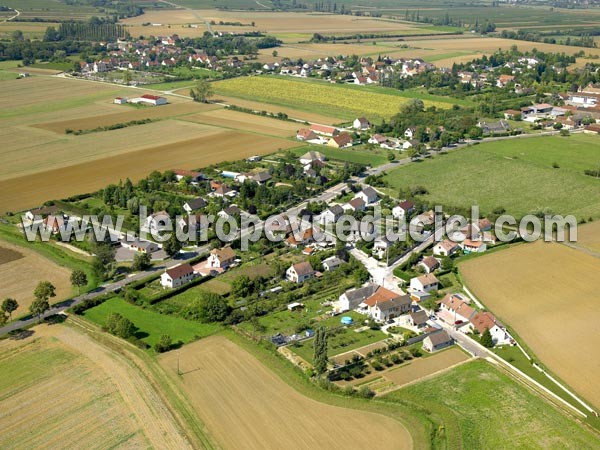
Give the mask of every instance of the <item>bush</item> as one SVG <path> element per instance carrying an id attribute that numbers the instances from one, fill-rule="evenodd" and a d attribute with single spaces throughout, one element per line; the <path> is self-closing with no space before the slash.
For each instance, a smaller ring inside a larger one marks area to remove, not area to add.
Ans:
<path id="1" fill-rule="evenodd" d="M 362 386 L 357 390 L 356 394 L 360 397 L 369 399 L 375 396 L 375 392 L 371 390 L 368 386 Z"/>
<path id="2" fill-rule="evenodd" d="M 158 342 L 156 342 L 154 346 L 154 350 L 159 353 L 165 352 L 171 349 L 172 345 L 173 345 L 171 336 L 167 334 L 165 334 L 160 337 Z"/>

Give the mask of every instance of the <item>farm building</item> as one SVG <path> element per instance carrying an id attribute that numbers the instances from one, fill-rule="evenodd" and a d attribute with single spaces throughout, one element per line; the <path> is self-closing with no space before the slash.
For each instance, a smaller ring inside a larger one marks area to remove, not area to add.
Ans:
<path id="1" fill-rule="evenodd" d="M 336 148 L 344 148 L 351 147 L 353 143 L 352 136 L 348 133 L 342 133 L 338 135 L 333 137 L 328 141 L 327 145 Z"/>
<path id="2" fill-rule="evenodd" d="M 371 124 L 369 120 L 364 117 L 356 118 L 353 122 L 353 128 L 359 130 L 368 130 L 371 126 Z"/>
<path id="3" fill-rule="evenodd" d="M 167 99 L 165 97 L 157 96 L 149 94 L 145 94 L 141 96 L 130 101 L 132 103 L 140 103 L 147 104 L 153 106 L 157 106 L 164 105 L 168 103 Z"/>
<path id="4" fill-rule="evenodd" d="M 312 124 L 310 128 L 310 130 L 317 134 L 330 137 L 337 136 L 339 132 L 337 128 L 332 126 L 323 125 L 317 124 Z"/>
<path id="5" fill-rule="evenodd" d="M 116 97 L 113 101 L 114 104 L 120 104 L 118 105 L 126 104 L 128 102 L 127 98 L 120 97 Z"/>

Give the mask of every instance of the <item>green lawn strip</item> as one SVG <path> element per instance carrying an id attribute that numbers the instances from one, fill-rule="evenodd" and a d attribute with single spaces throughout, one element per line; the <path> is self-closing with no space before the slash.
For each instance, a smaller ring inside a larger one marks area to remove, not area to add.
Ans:
<path id="1" fill-rule="evenodd" d="M 461 365 L 432 379 L 393 392 L 383 397 L 391 401 L 412 401 L 434 410 L 443 417 L 445 422 L 457 424 L 461 434 L 464 448 L 571 448 L 575 449 L 592 448 L 600 448 L 600 444 L 593 432 L 577 423 L 569 416 L 552 406 L 522 385 L 514 381 L 506 374 L 498 370 L 485 361 L 480 360 Z"/>
<path id="2" fill-rule="evenodd" d="M 127 318 L 137 327 L 136 337 L 151 346 L 158 342 L 161 335 L 166 334 L 170 335 L 173 341 L 187 343 L 197 339 L 211 335 L 220 330 L 222 326 L 215 324 L 207 324 L 191 321 L 176 317 L 161 314 L 152 310 L 139 307 L 129 303 L 119 297 L 114 297 L 101 304 L 84 312 L 84 317 L 101 326 L 105 325 L 109 314 L 118 313 Z"/>
<path id="3" fill-rule="evenodd" d="M 363 147 L 356 149 L 351 148 L 339 149 L 327 146 L 315 145 L 310 145 L 292 149 L 291 150 L 296 156 L 301 156 L 309 151 L 317 151 L 323 154 L 328 158 L 332 160 L 336 160 L 364 165 L 373 166 L 384 165 L 387 161 L 387 154 L 378 149 L 374 150 L 368 150 Z"/>

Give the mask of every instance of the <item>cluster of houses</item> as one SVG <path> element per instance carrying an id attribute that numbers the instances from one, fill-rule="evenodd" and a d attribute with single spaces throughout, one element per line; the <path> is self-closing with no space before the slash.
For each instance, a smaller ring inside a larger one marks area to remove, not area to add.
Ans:
<path id="1" fill-rule="evenodd" d="M 311 77 L 327 78 L 334 82 L 346 83 L 358 85 L 366 85 L 377 84 L 393 75 L 404 78 L 413 76 L 427 71 L 434 70 L 435 66 L 419 58 L 412 59 L 396 58 L 387 56 L 374 61 L 371 57 L 363 57 L 359 59 L 360 70 L 355 70 L 355 60 L 350 67 L 346 56 L 320 58 L 313 61 L 295 61 L 285 60 L 281 62 L 265 63 L 262 67 L 261 72 L 273 73 L 304 78 Z"/>
<path id="2" fill-rule="evenodd" d="M 177 44 L 180 39 L 178 35 L 160 36 L 152 40 L 147 39 L 129 40 L 120 39 L 115 43 L 102 43 L 106 48 L 107 57 L 91 62 L 80 61 L 80 70 L 83 75 L 93 76 L 99 73 L 121 70 L 151 71 L 161 68 L 173 67 L 180 64 L 200 65 L 218 71 L 228 68 L 238 68 L 243 66 L 244 62 L 236 56 L 224 59 L 220 59 L 215 56 L 210 56 L 197 49 L 191 55 L 188 49 L 181 48 Z"/>
<path id="3" fill-rule="evenodd" d="M 332 126 L 317 124 L 313 124 L 308 128 L 302 128 L 297 131 L 296 137 L 298 140 L 313 144 L 326 145 L 336 148 L 344 148 L 351 147 L 355 143 L 353 135 L 350 132 L 342 131 L 336 127 Z"/>

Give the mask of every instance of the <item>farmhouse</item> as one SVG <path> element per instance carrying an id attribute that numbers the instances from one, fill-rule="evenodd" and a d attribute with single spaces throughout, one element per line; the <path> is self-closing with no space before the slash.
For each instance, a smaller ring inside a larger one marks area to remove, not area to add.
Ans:
<path id="1" fill-rule="evenodd" d="M 356 119 L 353 121 L 353 128 L 359 130 L 368 130 L 371 126 L 371 124 L 369 120 L 368 121 L 365 117 L 361 117 Z"/>
<path id="2" fill-rule="evenodd" d="M 296 138 L 301 141 L 311 141 L 319 139 L 317 134 L 313 131 L 309 129 L 305 128 L 301 128 L 297 132 Z"/>
<path id="3" fill-rule="evenodd" d="M 339 132 L 337 128 L 335 127 L 324 125 L 316 124 L 312 124 L 310 128 L 310 130 L 316 133 L 317 134 L 329 137 L 337 136 Z"/>
<path id="4" fill-rule="evenodd" d="M 454 253 L 460 248 L 459 244 L 447 239 L 436 244 L 433 249 L 433 254 L 437 256 L 446 256 L 446 257 L 450 256 Z"/>
<path id="5" fill-rule="evenodd" d="M 206 207 L 207 203 L 203 198 L 199 197 L 196 198 L 191 200 L 190 200 L 185 203 L 184 202 L 183 208 L 188 214 L 203 208 Z"/>
<path id="6" fill-rule="evenodd" d="M 410 289 L 414 291 L 429 292 L 433 290 L 438 290 L 439 280 L 432 274 L 427 274 L 422 276 L 412 278 L 410 281 Z"/>
<path id="7" fill-rule="evenodd" d="M 469 326 L 471 330 L 477 330 L 481 335 L 488 329 L 490 332 L 494 345 L 503 345 L 511 343 L 511 338 L 504 328 L 502 324 L 497 321 L 494 315 L 486 311 L 476 313 L 471 319 Z"/>
<path id="8" fill-rule="evenodd" d="M 327 145 L 336 148 L 346 148 L 352 146 L 353 142 L 352 136 L 348 133 L 342 133 L 333 137 L 328 141 Z"/>
<path id="9" fill-rule="evenodd" d="M 434 352 L 450 346 L 454 343 L 453 339 L 449 336 L 447 332 L 443 330 L 441 330 L 427 336 L 423 341 L 423 349 L 429 352 Z"/>
<path id="10" fill-rule="evenodd" d="M 286 279 L 291 282 L 298 283 L 302 283 L 307 280 L 312 278 L 315 276 L 315 272 L 309 262 L 303 262 L 292 265 L 288 268 L 286 272 Z"/>
<path id="11" fill-rule="evenodd" d="M 166 288 L 176 288 L 181 286 L 187 283 L 193 279 L 196 274 L 194 270 L 190 264 L 184 263 L 166 270 L 161 276 L 161 285 Z"/>

